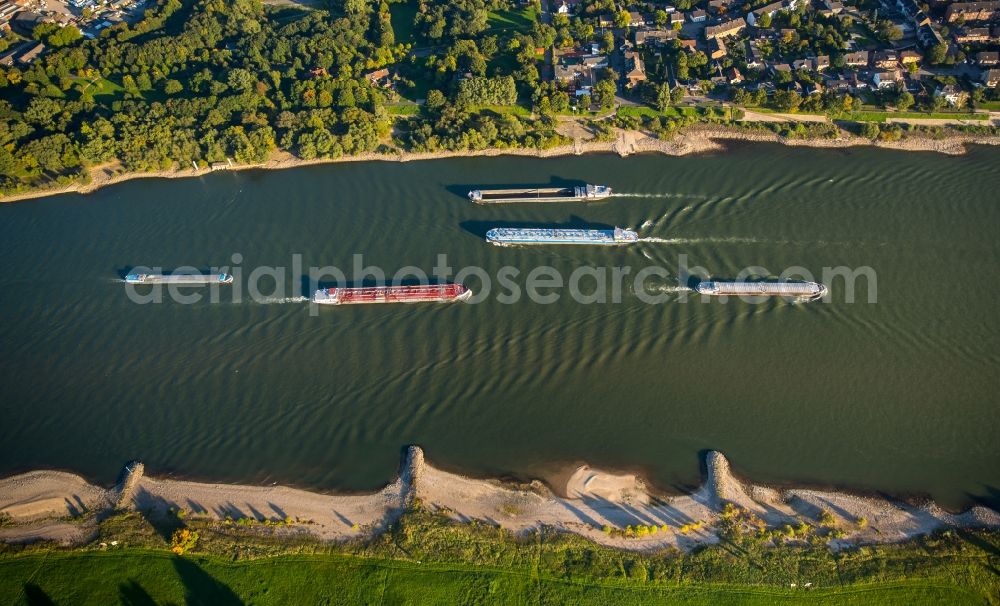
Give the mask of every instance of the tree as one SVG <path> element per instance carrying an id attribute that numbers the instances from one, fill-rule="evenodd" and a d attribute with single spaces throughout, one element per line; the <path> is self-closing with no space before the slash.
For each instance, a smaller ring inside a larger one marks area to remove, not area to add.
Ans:
<path id="1" fill-rule="evenodd" d="M 446 99 L 443 93 L 436 89 L 432 89 L 427 92 L 425 104 L 429 109 L 438 109 L 445 105 Z"/>
<path id="2" fill-rule="evenodd" d="M 163 89 L 167 95 L 173 95 L 179 93 L 183 90 L 183 85 L 177 80 L 173 79 L 169 79 L 165 81 Z"/>
<path id="3" fill-rule="evenodd" d="M 764 13 L 757 22 L 759 27 L 765 29 L 770 28 L 772 24 L 772 17 L 770 13 Z"/>
<path id="4" fill-rule="evenodd" d="M 663 83 L 657 86 L 656 107 L 659 112 L 665 112 L 671 105 L 671 92 L 667 83 Z"/>
<path id="5" fill-rule="evenodd" d="M 927 61 L 935 65 L 939 65 L 945 62 L 947 57 L 948 47 L 946 43 L 940 43 L 929 47 L 926 57 Z"/>
<path id="6" fill-rule="evenodd" d="M 895 103 L 896 107 L 901 111 L 905 111 L 910 108 L 914 105 L 915 100 L 912 94 L 905 90 L 903 90 L 898 96 Z"/>
<path id="7" fill-rule="evenodd" d="M 871 122 L 866 122 L 862 124 L 861 131 L 861 136 L 868 139 L 874 140 L 880 135 L 881 131 L 877 123 Z"/>

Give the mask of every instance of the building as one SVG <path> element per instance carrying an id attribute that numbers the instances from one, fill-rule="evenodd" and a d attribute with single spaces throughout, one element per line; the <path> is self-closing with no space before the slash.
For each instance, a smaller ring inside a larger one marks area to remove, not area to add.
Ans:
<path id="1" fill-rule="evenodd" d="M 722 22 L 716 25 L 706 27 L 705 32 L 705 39 L 710 40 L 717 38 L 724 38 L 737 35 L 746 28 L 746 21 L 742 17 Z"/>
<path id="2" fill-rule="evenodd" d="M 896 51 L 891 49 L 876 51 L 872 59 L 872 65 L 877 68 L 885 70 L 890 70 L 895 68 L 899 63 L 899 57 Z"/>
<path id="3" fill-rule="evenodd" d="M 930 47 L 944 42 L 941 36 L 930 24 L 920 26 L 917 30 L 916 35 L 919 42 L 923 47 Z"/>
<path id="4" fill-rule="evenodd" d="M 972 28 L 956 28 L 953 35 L 955 42 L 960 43 L 965 43 L 986 42 L 991 39 L 989 27 L 974 27 Z"/>
<path id="5" fill-rule="evenodd" d="M 967 22 L 972 21 L 988 21 L 992 19 L 1000 17 L 1000 1 L 988 1 L 986 2 L 958 2 L 948 5 L 945 15 L 946 21 L 950 23 L 960 20 Z"/>
<path id="6" fill-rule="evenodd" d="M 725 72 L 725 76 L 729 85 L 736 85 L 743 82 L 743 76 L 735 66 L 728 68 Z"/>
<path id="7" fill-rule="evenodd" d="M 673 30 L 643 28 L 636 32 L 635 37 L 635 44 L 638 46 L 643 46 L 647 44 L 656 45 L 664 44 L 677 37 L 677 32 Z"/>
<path id="8" fill-rule="evenodd" d="M 626 88 L 632 89 L 641 82 L 646 80 L 645 68 L 643 62 L 639 53 L 635 51 L 625 51 L 625 77 L 627 81 Z"/>
<path id="9" fill-rule="evenodd" d="M 13 31 L 24 36 L 30 37 L 36 26 L 48 20 L 41 15 L 36 13 L 26 11 L 16 12 L 11 20 L 10 24 Z"/>
<path id="10" fill-rule="evenodd" d="M 643 15 L 636 11 L 629 11 L 629 18 L 630 16 L 629 26 L 638 28 L 646 26 L 646 21 Z"/>
<path id="11" fill-rule="evenodd" d="M 44 43 L 38 42 L 22 53 L 17 59 L 18 62 L 25 65 L 32 63 L 45 49 Z"/>
<path id="12" fill-rule="evenodd" d="M 937 88 L 934 92 L 935 97 L 943 98 L 950 106 L 956 107 L 964 104 L 968 98 L 968 94 L 963 91 L 956 86 L 952 85 L 945 85 L 947 86 Z"/>
<path id="13" fill-rule="evenodd" d="M 756 26 L 757 22 L 765 15 L 773 18 L 776 13 L 784 8 L 784 1 L 778 1 L 761 7 L 749 12 L 746 17 L 747 23 L 751 26 Z"/>
<path id="14" fill-rule="evenodd" d="M 984 70 L 979 80 L 987 87 L 992 88 L 1000 85 L 1000 69 L 992 69 Z"/>
<path id="15" fill-rule="evenodd" d="M 850 53 L 844 54 L 844 61 L 846 66 L 855 67 L 865 67 L 869 65 L 870 59 L 870 51 L 863 50 Z"/>
<path id="16" fill-rule="evenodd" d="M 714 38 L 709 43 L 709 57 L 714 60 L 722 59 L 729 53 L 722 38 Z"/>
<path id="17" fill-rule="evenodd" d="M 373 86 L 387 86 L 391 84 L 390 72 L 386 67 L 378 70 L 364 74 L 364 78 Z"/>
<path id="18" fill-rule="evenodd" d="M 707 14 L 705 10 L 697 9 L 690 12 L 688 16 L 692 23 L 699 23 L 707 21 Z"/>
<path id="19" fill-rule="evenodd" d="M 983 66 L 995 66 L 1000 65 L 1000 52 L 991 52 L 983 51 L 985 52 L 980 52 L 975 55 L 975 60 L 978 65 Z"/>
<path id="20" fill-rule="evenodd" d="M 668 15 L 668 24 L 672 27 L 681 27 L 684 22 L 684 14 L 679 12 L 673 12 Z"/>
<path id="21" fill-rule="evenodd" d="M 875 85 L 878 89 L 884 89 L 893 88 L 902 82 L 903 78 L 898 69 L 888 71 L 878 71 L 874 73 L 872 80 Z"/>

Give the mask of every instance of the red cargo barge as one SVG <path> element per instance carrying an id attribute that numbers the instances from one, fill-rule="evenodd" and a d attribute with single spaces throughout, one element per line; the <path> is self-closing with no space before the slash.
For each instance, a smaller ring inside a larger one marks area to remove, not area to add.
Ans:
<path id="1" fill-rule="evenodd" d="M 472 293 L 461 284 L 446 284 L 440 285 L 392 286 L 340 288 L 318 289 L 313 296 L 313 303 L 334 305 L 347 304 L 446 302 L 464 300 L 470 298 Z"/>

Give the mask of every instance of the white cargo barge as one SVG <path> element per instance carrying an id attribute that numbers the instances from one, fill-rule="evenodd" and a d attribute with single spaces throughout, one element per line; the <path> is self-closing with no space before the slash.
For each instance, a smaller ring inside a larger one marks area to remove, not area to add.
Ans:
<path id="1" fill-rule="evenodd" d="M 205 274 L 170 274 L 148 273 L 129 273 L 125 278 L 125 282 L 131 284 L 167 284 L 190 285 L 228 284 L 233 281 L 233 277 L 229 274 L 224 273 L 204 275 Z"/>
<path id="2" fill-rule="evenodd" d="M 827 293 L 827 287 L 821 283 L 809 282 L 759 282 L 737 281 L 705 281 L 698 284 L 695 289 L 699 294 L 714 296 L 774 296 L 793 297 L 799 299 L 814 300 L 824 297 Z"/>
<path id="3" fill-rule="evenodd" d="M 487 241 L 497 246 L 520 245 L 546 245 L 551 244 L 574 245 L 623 245 L 638 242 L 638 233 L 617 227 L 611 230 L 568 229 L 528 228 L 494 228 L 489 230 L 486 235 Z"/>
<path id="4" fill-rule="evenodd" d="M 468 196 L 471 201 L 481 204 L 521 203 L 566 202 L 572 202 L 589 201 L 605 199 L 612 195 L 612 190 L 609 186 L 587 184 L 583 186 L 540 188 L 479 189 L 470 191 Z"/>

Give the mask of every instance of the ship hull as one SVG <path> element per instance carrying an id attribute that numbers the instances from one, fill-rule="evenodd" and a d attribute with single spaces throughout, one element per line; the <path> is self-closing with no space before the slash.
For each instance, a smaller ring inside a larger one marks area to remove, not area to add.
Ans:
<path id="1" fill-rule="evenodd" d="M 784 297 L 811 301 L 825 297 L 829 291 L 824 284 L 811 282 L 785 282 L 781 283 L 767 282 L 709 282 L 700 282 L 695 289 L 697 293 L 708 296 L 761 296 Z"/>
<path id="2" fill-rule="evenodd" d="M 609 198 L 612 194 L 611 187 L 596 185 L 587 185 L 561 188 L 487 189 L 469 191 L 468 198 L 478 204 L 547 203 L 570 202 L 582 202 L 602 200 Z"/>
<path id="3" fill-rule="evenodd" d="M 612 230 L 554 229 L 524 228 L 495 228 L 488 231 L 486 235 L 486 241 L 497 246 L 544 245 L 579 245 L 602 246 L 621 246 L 636 243 L 639 239 L 636 232 L 619 228 Z"/>
<path id="4" fill-rule="evenodd" d="M 334 288 L 317 290 L 314 294 L 312 301 L 317 304 L 326 305 L 389 304 L 394 303 L 406 304 L 423 303 L 447 303 L 467 300 L 472 296 L 472 292 L 461 285 L 453 284 L 449 285 L 437 285 L 385 287 Z"/>
<path id="5" fill-rule="evenodd" d="M 138 284 L 153 285 L 157 284 L 192 285 L 229 284 L 233 282 L 233 275 L 224 274 L 197 275 L 130 274 L 126 276 L 125 282 L 131 284 Z"/>

